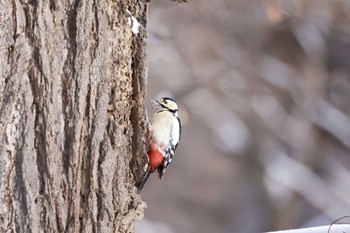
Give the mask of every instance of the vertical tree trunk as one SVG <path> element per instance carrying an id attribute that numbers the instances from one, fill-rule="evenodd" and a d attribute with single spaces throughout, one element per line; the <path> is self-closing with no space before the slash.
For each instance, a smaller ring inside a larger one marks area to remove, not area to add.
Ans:
<path id="1" fill-rule="evenodd" d="M 139 196 L 134 194 L 134 174 L 142 173 L 138 168 L 145 164 L 145 136 L 146 122 L 144 107 L 145 85 L 145 54 L 146 18 L 147 10 L 146 1 L 128 0 L 57 1 L 49 0 L 2 0 L 0 7 L 0 232 L 133 232 L 135 222 L 142 217 L 144 205 Z M 136 18 L 140 24 L 139 31 L 131 29 Z"/>

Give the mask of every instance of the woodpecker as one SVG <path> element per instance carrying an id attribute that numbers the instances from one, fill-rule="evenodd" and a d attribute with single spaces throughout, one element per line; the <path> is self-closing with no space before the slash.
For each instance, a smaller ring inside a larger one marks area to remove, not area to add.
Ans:
<path id="1" fill-rule="evenodd" d="M 181 136 L 181 124 L 180 120 L 178 116 L 178 107 L 176 101 L 173 99 L 168 97 L 164 97 L 157 100 L 151 100 L 155 107 L 155 111 L 153 115 L 149 129 L 148 138 L 149 146 L 148 155 L 149 159 L 148 168 L 143 179 L 136 185 L 138 189 L 138 193 L 140 193 L 144 185 L 148 179 L 151 173 L 157 171 L 159 175 L 159 179 L 162 178 L 173 157 Z"/>

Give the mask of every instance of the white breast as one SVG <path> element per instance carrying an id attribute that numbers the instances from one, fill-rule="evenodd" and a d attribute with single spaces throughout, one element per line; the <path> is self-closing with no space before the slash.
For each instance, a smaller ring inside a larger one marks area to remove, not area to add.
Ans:
<path id="1" fill-rule="evenodd" d="M 152 136 L 159 146 L 162 145 L 166 147 L 169 143 L 171 139 L 173 145 L 177 144 L 179 140 L 179 132 L 180 128 L 179 123 L 176 117 L 169 112 L 167 111 L 163 111 L 165 112 L 155 113 L 153 116 L 151 127 Z"/>

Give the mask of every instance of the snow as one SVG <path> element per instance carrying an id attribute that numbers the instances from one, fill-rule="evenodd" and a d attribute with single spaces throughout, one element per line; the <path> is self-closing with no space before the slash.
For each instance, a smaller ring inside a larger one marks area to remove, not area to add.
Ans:
<path id="1" fill-rule="evenodd" d="M 127 14 L 128 12 L 130 16 L 128 18 L 128 22 L 129 26 L 133 27 L 132 28 L 132 32 L 137 35 L 139 32 L 140 23 L 137 20 L 131 13 L 131 12 L 127 10 Z"/>
<path id="2" fill-rule="evenodd" d="M 350 225 L 348 224 L 335 224 L 331 226 L 330 230 L 329 229 L 330 226 L 323 226 L 306 228 L 298 229 L 294 229 L 282 231 L 266 232 L 269 233 L 329 233 L 349 233 L 350 231 Z"/>

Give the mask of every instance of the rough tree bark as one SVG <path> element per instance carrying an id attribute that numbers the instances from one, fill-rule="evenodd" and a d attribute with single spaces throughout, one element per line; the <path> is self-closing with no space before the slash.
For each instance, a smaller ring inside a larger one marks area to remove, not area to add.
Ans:
<path id="1" fill-rule="evenodd" d="M 145 162 L 145 134 L 146 122 L 144 104 L 146 79 L 145 62 L 145 47 L 147 6 L 144 0 L 96 0 L 88 1 L 72 0 L 68 1 L 38 0 L 2 0 L 0 7 L 0 232 L 134 232 L 134 223 L 142 217 L 145 205 L 135 191 L 133 174 L 140 175 Z M 132 31 L 132 19 L 137 19 L 140 24 L 139 33 Z"/>

